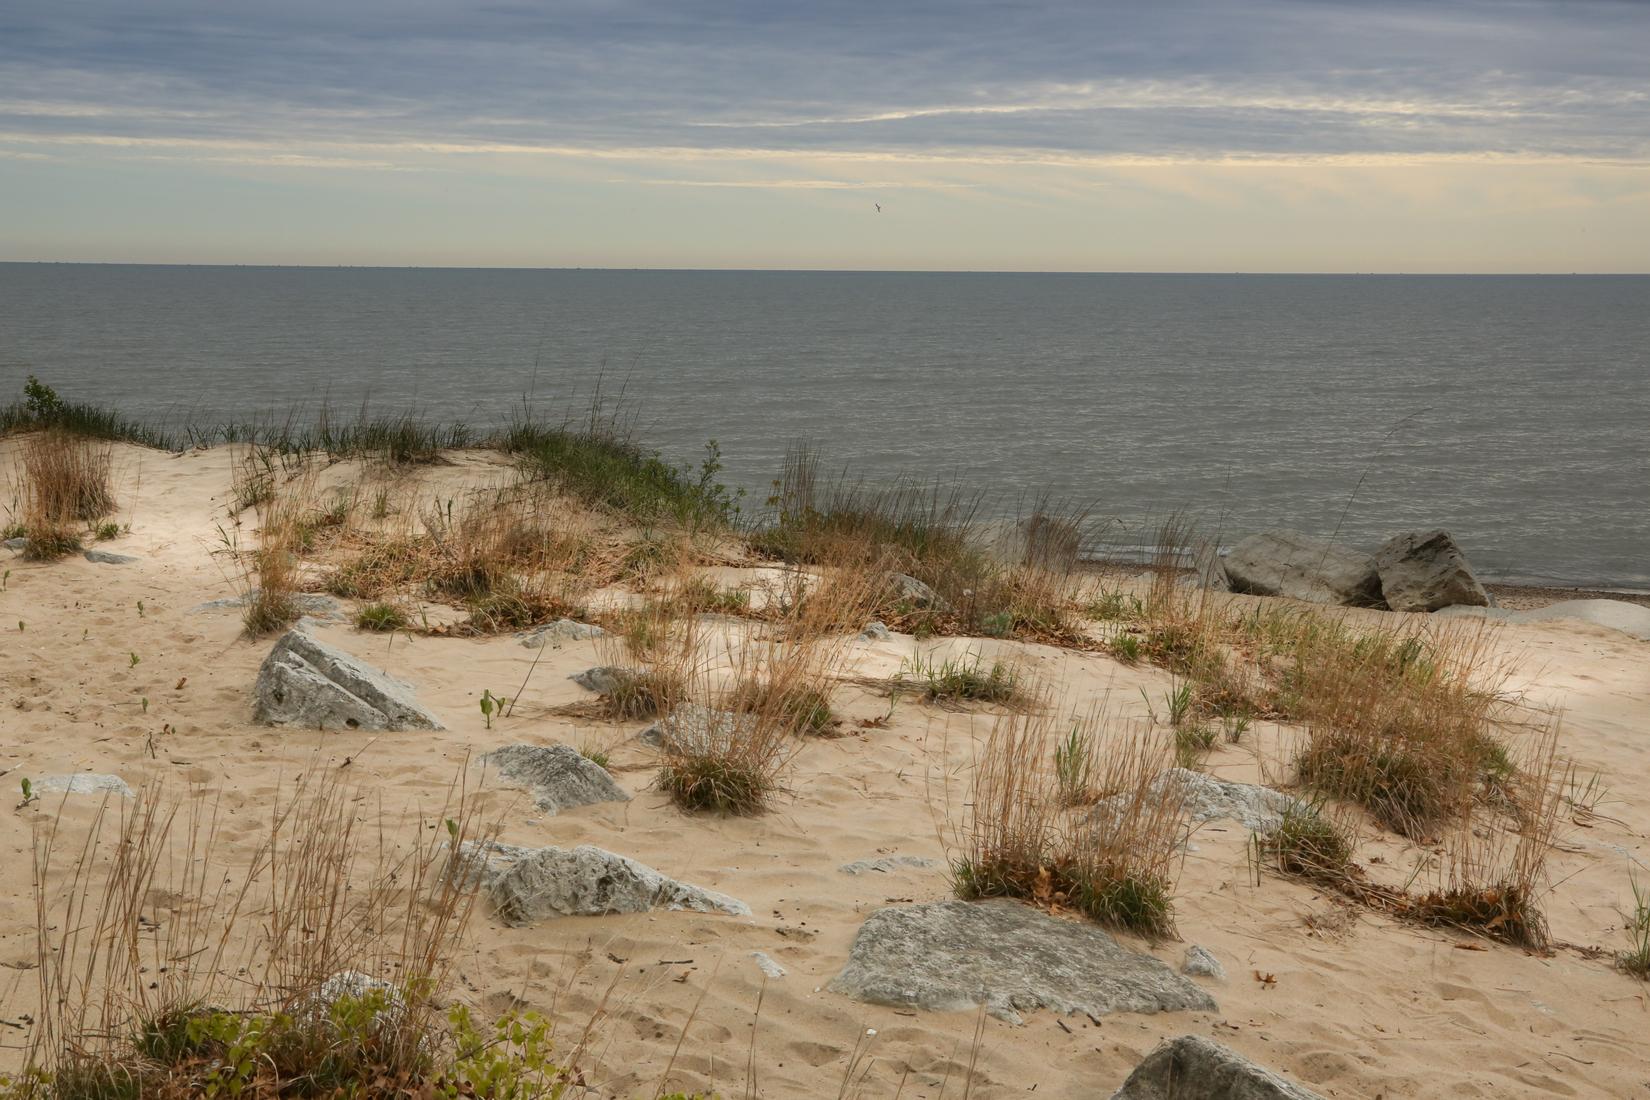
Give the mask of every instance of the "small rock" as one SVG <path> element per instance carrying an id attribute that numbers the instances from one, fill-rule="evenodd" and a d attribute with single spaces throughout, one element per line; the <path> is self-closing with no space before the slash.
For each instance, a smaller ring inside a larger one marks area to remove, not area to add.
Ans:
<path id="1" fill-rule="evenodd" d="M 533 849 L 510 846 L 466 843 L 460 857 L 469 862 L 505 924 L 522 925 L 546 918 L 646 912 L 655 909 L 749 915 L 749 907 L 731 896 L 676 881 L 635 860 L 586 844 L 569 850 L 553 846 Z"/>
<path id="2" fill-rule="evenodd" d="M 568 618 L 563 618 L 519 635 L 521 645 L 528 648 L 542 648 L 547 645 L 555 648 L 566 642 L 592 639 L 605 636 L 607 632 L 599 626 L 584 623 Z"/>
<path id="3" fill-rule="evenodd" d="M 1181 972 L 1189 976 L 1210 978 L 1223 981 L 1227 977 L 1223 966 L 1213 954 L 1200 945 L 1190 945 L 1185 952 Z"/>
<path id="4" fill-rule="evenodd" d="M 416 701 L 411 688 L 363 664 L 357 658 L 311 637 L 300 625 L 283 635 L 261 666 L 255 687 L 254 721 L 267 725 L 293 725 L 315 729 L 407 730 L 414 729 L 441 730 L 445 727 Z"/>
<path id="5" fill-rule="evenodd" d="M 914 577 L 901 573 L 890 573 L 888 580 L 893 600 L 919 610 L 930 610 L 945 613 L 953 610 L 952 605 L 938 594 L 930 586 Z"/>
<path id="6" fill-rule="evenodd" d="M 31 783 L 31 791 L 38 793 L 63 793 L 76 794 L 99 793 L 117 793 L 124 797 L 133 797 L 133 792 L 125 781 L 115 775 L 90 773 L 76 773 L 68 775 L 47 776 Z"/>
<path id="7" fill-rule="evenodd" d="M 881 641 L 890 640 L 893 636 L 891 630 L 881 621 L 873 620 L 866 625 L 859 635 L 860 639 L 868 641 Z"/>
<path id="8" fill-rule="evenodd" d="M 5 540 L 1 544 L 7 549 L 19 552 L 25 551 L 28 546 L 28 539 L 25 537 L 13 537 Z"/>
<path id="9" fill-rule="evenodd" d="M 575 807 L 613 801 L 628 801 L 630 797 L 606 770 L 570 747 L 563 745 L 541 746 L 518 744 L 504 747 L 484 755 L 480 761 L 497 767 L 500 775 L 530 788 L 538 808 L 552 814 Z"/>
<path id="10" fill-rule="evenodd" d="M 642 675 L 637 670 L 620 666 L 597 666 L 569 676 L 569 679 L 585 689 L 600 695 L 614 695 L 636 681 Z"/>
<path id="11" fill-rule="evenodd" d="M 1233 546 L 1223 561 L 1232 591 L 1263 596 L 1282 596 L 1313 603 L 1376 608 L 1385 606 L 1374 558 L 1347 547 L 1293 531 L 1279 530 L 1249 536 Z"/>
<path id="12" fill-rule="evenodd" d="M 1384 600 L 1391 611 L 1428 612 L 1451 606 L 1489 606 L 1488 596 L 1460 549 L 1446 530 L 1436 530 L 1406 533 L 1392 538 L 1377 551 L 1374 557 Z"/>
<path id="13" fill-rule="evenodd" d="M 297 1008 L 300 1013 L 313 1019 L 330 1020 L 333 1008 L 338 1002 L 347 998 L 356 1002 L 372 1001 L 374 1008 L 371 1025 L 374 1030 L 394 1028 L 407 1010 L 401 990 L 391 983 L 356 970 L 345 970 L 334 974 L 325 980 L 316 992 L 305 999 Z"/>
<path id="14" fill-rule="evenodd" d="M 937 865 L 935 861 L 929 858 L 905 855 L 899 855 L 851 862 L 838 867 L 839 872 L 855 876 L 867 873 L 888 873 L 908 869 L 928 869 Z"/>
<path id="15" fill-rule="evenodd" d="M 1200 1036 L 1188 1035 L 1163 1042 L 1143 1059 L 1110 1100 L 1324 1100 L 1321 1096 L 1273 1074 L 1231 1050 Z"/>
<path id="16" fill-rule="evenodd" d="M 638 736 L 639 740 L 652 747 L 690 753 L 705 752 L 732 739 L 750 719 L 725 710 L 713 710 L 696 703 L 684 703 L 642 730 Z"/>
<path id="17" fill-rule="evenodd" d="M 830 984 L 830 990 L 868 1003 L 942 1011 L 961 1011 L 983 1004 L 990 1014 L 1011 1023 L 1022 1023 L 1021 1012 L 1044 1007 L 1060 1014 L 1087 1013 L 1098 1016 L 1113 1012 L 1218 1011 L 1215 1001 L 1203 990 L 1154 957 L 1129 950 L 1094 925 L 1055 918 L 1010 900 L 979 902 L 952 901 L 882 909 L 870 914 L 853 941 L 847 966 Z"/>
<path id="18" fill-rule="evenodd" d="M 751 952 L 752 958 L 759 969 L 770 979 L 776 979 L 783 978 L 787 973 L 786 969 L 765 953 L 760 951 Z"/>
<path id="19" fill-rule="evenodd" d="M 1231 819 L 1252 830 L 1263 832 L 1278 827 L 1285 813 L 1304 806 L 1299 800 L 1268 787 L 1227 781 L 1188 769 L 1170 768 L 1153 779 L 1152 791 L 1160 798 L 1172 791 L 1181 798 L 1188 821 L 1194 825 L 1218 819 Z M 1096 814 L 1110 813 L 1127 804 L 1128 795 L 1121 795 L 1099 801 L 1092 812 Z"/>
<path id="20" fill-rule="evenodd" d="M 84 551 L 83 556 L 87 561 L 98 564 L 121 565 L 136 563 L 140 560 L 139 557 L 100 550 L 93 549 Z"/>

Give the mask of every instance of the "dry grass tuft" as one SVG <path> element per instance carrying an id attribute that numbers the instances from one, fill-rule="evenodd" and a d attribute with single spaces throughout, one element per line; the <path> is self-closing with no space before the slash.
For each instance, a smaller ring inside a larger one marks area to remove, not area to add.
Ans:
<path id="1" fill-rule="evenodd" d="M 21 529 L 29 541 L 24 556 L 31 560 L 55 560 L 82 547 L 81 533 L 87 525 L 114 511 L 115 501 L 111 485 L 112 445 L 53 427 L 28 435 L 20 446 L 19 471 L 14 489 L 19 502 Z"/>
<path id="2" fill-rule="evenodd" d="M 471 839 L 476 827 L 461 798 L 445 810 L 445 833 L 410 819 L 401 830 L 367 836 L 360 831 L 356 793 L 336 781 L 334 771 L 312 768 L 276 800 L 264 839 L 242 866 L 223 863 L 217 841 L 218 808 L 201 800 L 169 798 L 158 786 L 144 789 L 114 817 L 106 803 L 71 866 L 59 867 L 60 821 L 38 832 L 35 850 L 39 1008 L 25 1072 L 5 1094 L 20 1100 L 104 1100 L 229 1095 L 260 1098 L 301 1095 L 421 1095 L 465 1069 L 437 1006 L 476 896 L 464 877 L 447 874 L 447 843 Z"/>
<path id="3" fill-rule="evenodd" d="M 1006 714 L 998 719 L 976 764 L 962 819 L 954 828 L 953 886 L 961 898 L 1019 897 L 1053 909 L 1072 909 L 1100 922 L 1152 937 L 1172 935 L 1174 886 L 1183 852 L 1185 816 L 1177 786 L 1154 782 L 1169 764 L 1167 748 L 1147 730 L 1108 731 L 1098 711 L 1062 724 L 1045 713 Z"/>

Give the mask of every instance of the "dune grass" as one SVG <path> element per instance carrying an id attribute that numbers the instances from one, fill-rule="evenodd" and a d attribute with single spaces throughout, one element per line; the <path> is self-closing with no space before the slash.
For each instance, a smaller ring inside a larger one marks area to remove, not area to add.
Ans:
<path id="1" fill-rule="evenodd" d="M 1168 763 L 1165 747 L 1147 730 L 1110 728 L 1098 711 L 1061 721 L 1046 711 L 1001 715 L 977 759 L 961 814 L 952 817 L 953 889 L 962 898 L 1016 897 L 1047 907 L 1075 910 L 1099 922 L 1153 938 L 1172 935 L 1174 926 L 1173 893 L 1182 853 L 1185 814 L 1176 788 L 1165 789 L 1153 782 Z"/>
<path id="2" fill-rule="evenodd" d="M 22 442 L 12 487 L 19 517 L 8 531 L 29 539 L 23 555 L 30 560 L 51 561 L 78 550 L 94 532 L 94 524 L 114 510 L 116 504 L 112 487 L 112 454 L 108 444 L 54 426 L 28 434 Z"/>
<path id="3" fill-rule="evenodd" d="M 460 800 L 429 821 L 386 822 L 376 830 L 359 822 L 360 793 L 338 782 L 335 769 L 314 766 L 277 797 L 265 835 L 241 861 L 229 862 L 212 807 L 146 785 L 122 814 L 98 813 L 88 840 L 68 843 L 69 865 L 61 866 L 65 841 L 55 823 L 36 832 L 38 1016 L 30 1033 L 24 1072 L 0 1085 L 5 1100 L 173 1100 L 201 1096 L 278 1097 L 444 1095 L 552 1096 L 569 1074 L 551 1058 L 548 1023 L 530 1015 L 479 1024 L 463 1006 L 444 1007 L 452 962 L 478 898 L 472 878 L 448 873 L 448 844 L 491 835 Z M 157 897 L 170 898 L 161 920 L 149 919 Z"/>

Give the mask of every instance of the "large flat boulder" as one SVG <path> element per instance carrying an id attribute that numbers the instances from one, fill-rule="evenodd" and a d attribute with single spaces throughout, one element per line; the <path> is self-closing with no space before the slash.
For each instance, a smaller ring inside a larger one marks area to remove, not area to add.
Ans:
<path id="1" fill-rule="evenodd" d="M 994 1017 L 1020 1024 L 1021 1013 L 1043 1008 L 1062 1014 L 1088 1013 L 1096 1016 L 1114 1012 L 1217 1011 L 1216 1002 L 1203 990 L 1154 957 L 1127 949 L 1095 925 L 1056 918 L 1013 901 L 954 901 L 885 908 L 871 914 L 854 939 L 848 964 L 830 984 L 830 990 L 868 1003 L 942 1011 L 961 1011 L 983 1005 Z"/>
<path id="2" fill-rule="evenodd" d="M 1251 831 L 1265 832 L 1278 827 L 1287 813 L 1305 811 L 1305 804 L 1287 794 L 1265 786 L 1225 780 L 1192 770 L 1177 767 L 1165 770 L 1153 779 L 1150 790 L 1153 799 L 1174 801 L 1188 824 L 1193 826 L 1216 820 L 1234 820 Z M 1090 816 L 1101 817 L 1128 812 L 1134 796 L 1123 794 L 1102 799 L 1095 804 Z"/>
<path id="3" fill-rule="evenodd" d="M 415 700 L 412 688 L 370 667 L 348 653 L 325 644 L 297 627 L 283 634 L 261 666 L 254 690 L 254 721 L 268 725 L 290 725 L 313 729 L 407 730 L 412 729 L 441 730 L 444 726 Z"/>
<path id="4" fill-rule="evenodd" d="M 1227 1048 L 1201 1036 L 1187 1035 L 1161 1043 L 1139 1064 L 1110 1100 L 1324 1100 L 1321 1096 L 1268 1071 Z"/>
<path id="5" fill-rule="evenodd" d="M 551 846 L 534 849 L 498 844 L 467 844 L 460 858 L 467 862 L 504 923 L 523 926 L 545 918 L 640 913 L 658 909 L 746 915 L 751 911 L 743 902 L 712 890 L 677 881 L 633 859 L 589 845 L 568 849 Z"/>
<path id="6" fill-rule="evenodd" d="M 540 810 L 553 814 L 575 807 L 613 801 L 628 801 L 630 797 L 605 769 L 569 746 L 559 745 L 544 746 L 517 744 L 504 747 L 484 755 L 480 762 L 496 768 L 501 776 L 530 789 Z"/>
<path id="7" fill-rule="evenodd" d="M 1451 606 L 1489 606 L 1489 597 L 1458 546 L 1446 530 L 1436 529 L 1398 535 L 1386 542 L 1374 555 L 1383 598 L 1391 611 L 1428 612 Z"/>
<path id="8" fill-rule="evenodd" d="M 1277 530 L 1249 536 L 1232 547 L 1223 562 L 1232 591 L 1263 596 L 1281 596 L 1314 603 L 1360 607 L 1386 607 L 1374 558 L 1346 546 L 1293 531 Z"/>

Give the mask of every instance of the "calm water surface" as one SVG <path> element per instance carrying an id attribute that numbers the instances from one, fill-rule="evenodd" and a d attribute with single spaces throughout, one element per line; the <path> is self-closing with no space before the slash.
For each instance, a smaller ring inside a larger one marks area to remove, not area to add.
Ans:
<path id="1" fill-rule="evenodd" d="M 1650 586 L 1650 277 L 1504 277 L 934 274 L 263 268 L 0 264 L 0 399 L 8 399 L 32 371 L 67 395 L 175 424 L 359 403 L 487 424 L 507 416 L 526 394 L 554 409 L 584 402 L 600 378 L 609 391 L 623 384 L 648 439 L 674 457 L 694 460 L 707 437 L 720 440 L 730 476 L 760 502 L 788 444 L 805 438 L 869 476 L 958 474 L 988 489 L 1006 504 L 1038 489 L 1096 504 L 1122 543 L 1170 512 L 1186 512 L 1227 540 L 1265 526 L 1291 526 L 1372 547 L 1399 529 L 1448 526 L 1484 574 L 1514 579 Z"/>

